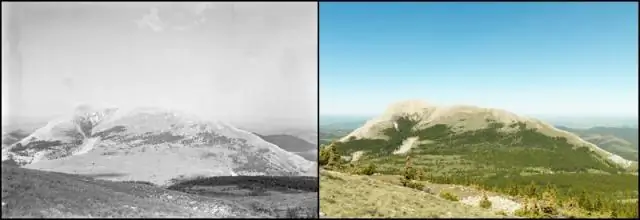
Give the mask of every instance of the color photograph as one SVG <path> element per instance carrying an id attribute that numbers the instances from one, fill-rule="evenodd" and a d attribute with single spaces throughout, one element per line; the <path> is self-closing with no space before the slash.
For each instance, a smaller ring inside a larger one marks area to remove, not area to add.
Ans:
<path id="1" fill-rule="evenodd" d="M 638 83 L 638 4 L 634 2 L 525 2 L 397 2 L 355 3 L 319 2 L 320 81 L 320 217 L 360 218 L 638 218 Z"/>

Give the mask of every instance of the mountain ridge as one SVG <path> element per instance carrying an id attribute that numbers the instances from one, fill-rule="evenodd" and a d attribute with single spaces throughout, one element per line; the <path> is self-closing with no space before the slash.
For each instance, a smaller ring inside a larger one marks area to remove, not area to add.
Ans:
<path id="1" fill-rule="evenodd" d="M 509 133 L 521 129 L 519 124 L 523 124 L 525 127 L 534 129 L 540 133 L 553 138 L 558 137 L 564 138 L 570 144 L 577 146 L 586 146 L 591 150 L 611 161 L 624 167 L 630 167 L 634 163 L 619 156 L 600 148 L 594 144 L 582 139 L 578 136 L 566 131 L 558 129 L 551 125 L 530 117 L 520 116 L 502 109 L 484 108 L 467 105 L 441 106 L 436 106 L 420 100 L 409 100 L 397 102 L 392 104 L 385 110 L 383 114 L 368 121 L 362 126 L 358 128 L 339 140 L 339 142 L 347 142 L 354 139 L 386 139 L 387 135 L 383 134 L 386 129 L 397 128 L 397 119 L 404 117 L 416 123 L 411 127 L 412 131 L 417 131 L 432 128 L 438 125 L 447 125 L 451 131 L 458 134 L 471 131 L 475 131 L 488 128 L 496 124 L 503 124 L 497 130 L 505 133 Z"/>
<path id="2" fill-rule="evenodd" d="M 3 161 L 11 159 L 28 168 L 84 174 L 99 172 L 125 172 L 123 177 L 110 177 L 114 179 L 141 180 L 162 184 L 181 175 L 315 175 L 313 163 L 296 154 L 291 153 L 247 131 L 241 130 L 221 121 L 204 121 L 192 115 L 168 109 L 156 108 L 107 109 L 91 110 L 84 108 L 66 117 L 55 119 L 17 143 L 3 149 Z M 134 165 L 145 162 L 145 166 Z M 161 167 L 166 170 L 156 170 Z M 194 166 L 189 169 L 190 163 Z"/>

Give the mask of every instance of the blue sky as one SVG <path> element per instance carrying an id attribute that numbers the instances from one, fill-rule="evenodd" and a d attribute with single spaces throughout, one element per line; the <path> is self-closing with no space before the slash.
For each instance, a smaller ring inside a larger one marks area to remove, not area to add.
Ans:
<path id="1" fill-rule="evenodd" d="M 438 105 L 466 104 L 505 109 L 516 113 L 528 115 L 581 116 L 636 116 L 638 111 L 638 14 L 637 3 L 622 3 L 320 3 L 320 115 L 375 115 L 381 113 L 389 103 L 409 99 L 421 99 Z"/>

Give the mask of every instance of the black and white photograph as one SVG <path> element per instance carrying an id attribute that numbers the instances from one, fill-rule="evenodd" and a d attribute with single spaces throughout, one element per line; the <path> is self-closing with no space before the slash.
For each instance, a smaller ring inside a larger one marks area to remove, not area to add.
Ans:
<path id="1" fill-rule="evenodd" d="M 169 218 L 318 218 L 318 2 L 85 2 L 2 2 L 2 218 Z"/>

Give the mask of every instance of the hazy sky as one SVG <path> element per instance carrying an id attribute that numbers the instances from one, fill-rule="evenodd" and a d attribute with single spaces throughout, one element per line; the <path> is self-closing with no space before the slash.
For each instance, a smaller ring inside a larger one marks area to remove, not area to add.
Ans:
<path id="1" fill-rule="evenodd" d="M 230 120 L 267 120 L 278 119 L 315 126 L 317 119 L 317 8 L 315 3 L 109 3 L 3 3 L 2 36 L 2 115 L 41 116 L 68 113 L 79 103 L 122 106 L 155 106 L 177 108 L 190 112 Z"/>
<path id="2" fill-rule="evenodd" d="M 320 3 L 320 114 L 379 114 L 392 102 L 408 99 L 420 99 L 437 104 L 467 104 L 506 109 L 521 114 L 578 116 L 583 115 L 638 116 L 638 3 L 578 3 Z"/>

